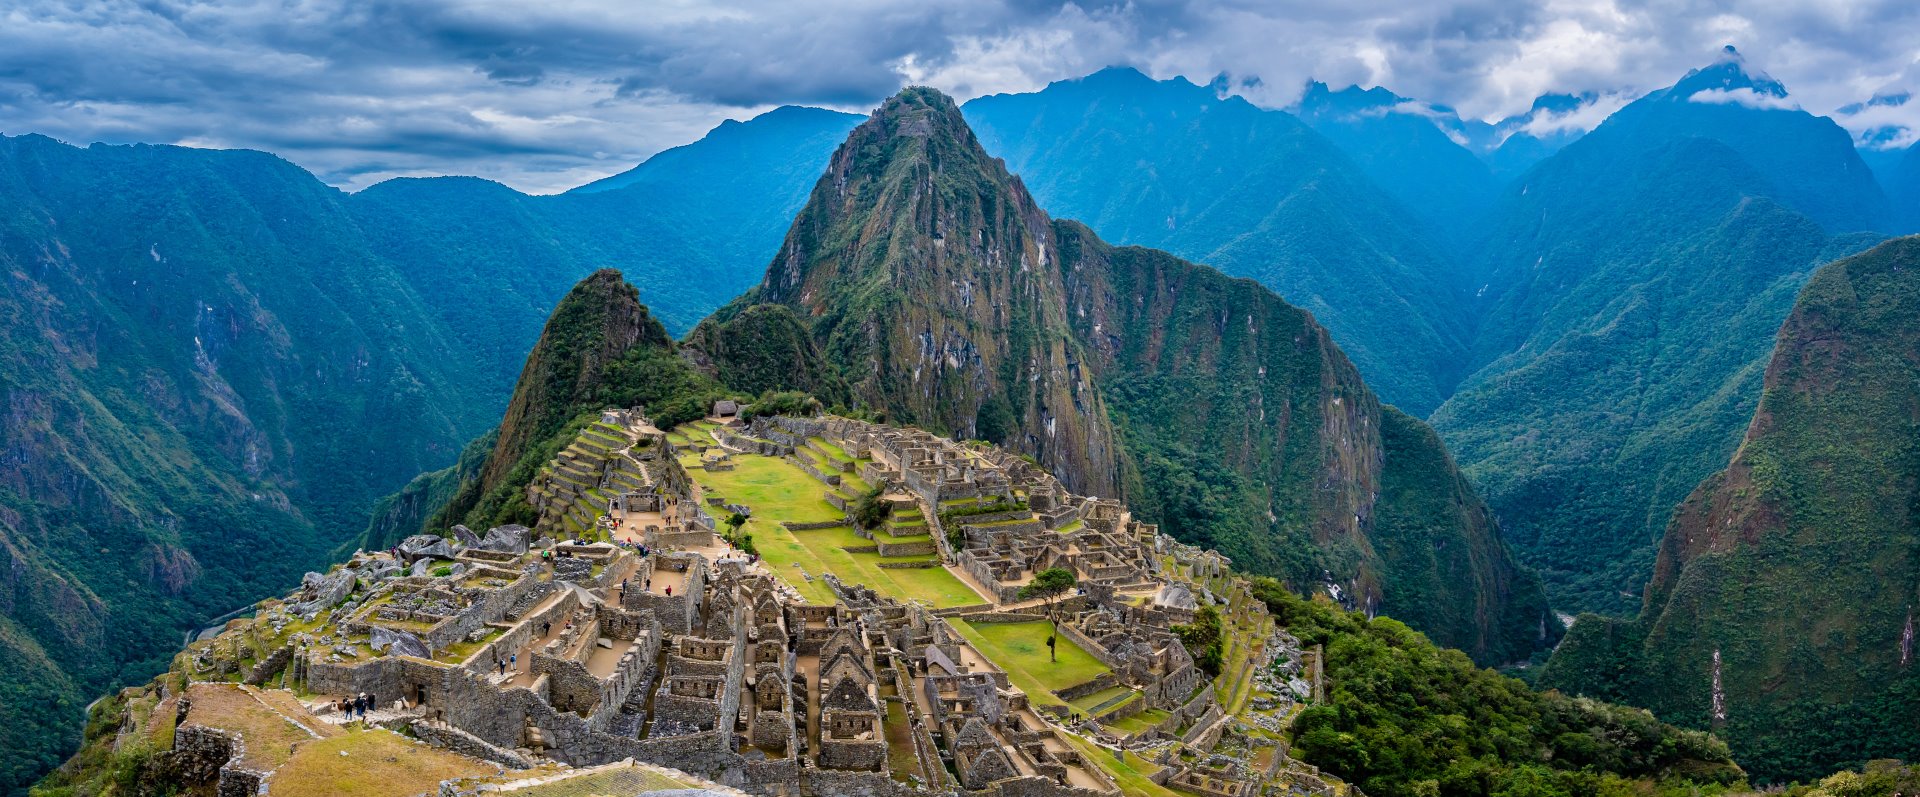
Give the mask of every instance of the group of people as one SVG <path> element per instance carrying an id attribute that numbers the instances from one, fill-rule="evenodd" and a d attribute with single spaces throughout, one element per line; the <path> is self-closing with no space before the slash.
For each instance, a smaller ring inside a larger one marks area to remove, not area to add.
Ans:
<path id="1" fill-rule="evenodd" d="M 335 701 L 334 708 L 345 715 L 348 721 L 363 719 L 376 707 L 375 698 L 371 695 L 364 692 L 354 696 L 341 698 Z"/>

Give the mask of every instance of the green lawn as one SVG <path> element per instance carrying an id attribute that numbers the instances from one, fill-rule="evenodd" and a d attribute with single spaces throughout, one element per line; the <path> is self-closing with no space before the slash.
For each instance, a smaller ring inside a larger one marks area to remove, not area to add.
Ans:
<path id="1" fill-rule="evenodd" d="M 1128 717 L 1106 724 L 1111 728 L 1124 734 L 1134 734 L 1150 729 L 1166 719 L 1170 715 L 1166 711 L 1155 709 L 1148 709 Z"/>
<path id="2" fill-rule="evenodd" d="M 818 449 L 837 461 L 844 462 L 849 462 L 854 459 L 844 450 L 820 437 L 812 437 L 808 440 Z"/>
<path id="3" fill-rule="evenodd" d="M 1132 689 L 1122 686 L 1116 686 L 1068 701 L 1069 705 L 1083 713 L 1088 713 L 1109 700 L 1134 693 Z M 1116 702 L 1115 707 L 1124 704 Z"/>
<path id="4" fill-rule="evenodd" d="M 898 701 L 887 701 L 884 730 L 888 744 L 889 767 L 894 779 L 903 783 L 909 783 L 921 774 L 908 717 L 902 703 Z"/>
<path id="5" fill-rule="evenodd" d="M 1053 630 L 1048 621 L 1013 623 L 972 623 L 957 619 L 952 624 L 979 652 L 1007 674 L 1012 683 L 1027 693 L 1030 702 L 1036 705 L 1065 705 L 1052 691 L 1085 682 L 1109 671 L 1104 664 L 1063 636 L 1059 637 L 1056 648 L 1057 661 L 1049 661 L 1046 639 Z"/>
<path id="6" fill-rule="evenodd" d="M 734 455 L 734 470 L 711 472 L 689 467 L 689 474 L 710 492 L 723 495 L 728 502 L 750 506 L 753 516 L 745 528 L 770 570 L 792 584 L 809 602 L 830 603 L 833 595 L 819 575 L 830 572 L 848 583 L 865 584 L 899 600 L 926 600 L 937 608 L 982 603 L 986 600 L 943 568 L 893 569 L 877 567 L 883 559 L 876 553 L 849 553 L 842 546 L 871 546 L 874 542 L 857 536 L 848 526 L 794 533 L 779 525 L 780 521 L 807 523 L 844 519 L 845 514 L 825 501 L 825 486 L 792 463 L 782 459 L 748 454 Z M 815 577 L 812 581 L 804 580 L 792 565 Z"/>
<path id="7" fill-rule="evenodd" d="M 728 502 L 743 504 L 753 509 L 753 522 L 772 525 L 777 521 L 808 523 L 842 519 L 845 515 L 826 501 L 821 484 L 799 468 L 781 459 L 744 454 L 733 456 L 734 469 L 725 471 L 692 470 L 689 474 L 709 490 L 725 496 Z"/>

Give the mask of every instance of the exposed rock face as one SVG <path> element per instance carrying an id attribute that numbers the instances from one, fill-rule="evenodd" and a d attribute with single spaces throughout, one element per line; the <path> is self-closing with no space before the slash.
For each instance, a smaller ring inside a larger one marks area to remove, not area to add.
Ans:
<path id="1" fill-rule="evenodd" d="M 302 580 L 302 602 L 289 608 L 296 614 L 308 616 L 338 604 L 353 592 L 356 579 L 356 572 L 342 568 L 326 574 L 307 572 Z"/>
<path id="2" fill-rule="evenodd" d="M 1517 659 L 1557 636 L 1535 578 L 1512 562 L 1486 511 L 1425 424 L 1384 408 L 1320 325 L 1260 286 L 1150 249 L 1108 246 L 1079 223 L 1049 220 L 1002 164 L 984 153 L 949 99 L 928 89 L 909 89 L 884 104 L 838 151 L 759 287 L 700 326 L 686 346 L 713 374 L 767 373 L 746 359 L 761 353 L 738 319 L 788 310 L 807 326 L 813 351 L 783 358 L 827 363 L 824 377 L 791 371 L 760 386 L 803 389 L 880 411 L 892 420 L 993 441 L 1031 455 L 1077 492 L 1119 496 L 1187 541 L 1220 548 L 1249 570 L 1280 575 L 1304 590 L 1331 578 L 1356 607 L 1404 614 L 1433 637 L 1488 662 Z M 1382 436 L 1389 422 L 1404 433 Z"/>
<path id="3" fill-rule="evenodd" d="M 482 539 L 464 524 L 456 524 L 450 530 L 457 543 L 464 547 L 479 547 Z"/>
<path id="4" fill-rule="evenodd" d="M 1672 515 L 1638 622 L 1583 617 L 1542 675 L 1543 685 L 1628 699 L 1685 724 L 1720 726 L 1746 767 L 1768 778 L 1807 778 L 1866 758 L 1904 756 L 1920 744 L 1920 677 L 1908 659 L 1911 609 L 1920 600 L 1920 420 L 1920 238 L 1903 238 L 1821 268 L 1807 284 L 1778 336 L 1758 409 L 1728 468 L 1704 481 Z"/>
<path id="5" fill-rule="evenodd" d="M 490 529 L 478 546 L 483 549 L 496 552 L 522 554 L 528 550 L 531 531 L 527 526 L 511 524 Z"/>

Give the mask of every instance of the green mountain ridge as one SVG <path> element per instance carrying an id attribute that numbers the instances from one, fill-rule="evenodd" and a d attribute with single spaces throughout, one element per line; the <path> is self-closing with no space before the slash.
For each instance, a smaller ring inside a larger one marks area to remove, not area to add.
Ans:
<path id="1" fill-rule="evenodd" d="M 1630 613 L 1653 562 L 1655 542 L 1671 508 L 1730 454 L 1753 407 L 1771 338 L 1801 282 L 1820 264 L 1878 241 L 1878 233 L 1831 233 L 1810 212 L 1818 206 L 1845 207 L 1848 202 L 1809 199 L 1807 192 L 1784 191 L 1777 159 L 1801 142 L 1843 171 L 1859 158 L 1831 147 L 1837 124 L 1799 112 L 1700 104 L 1678 95 L 1701 88 L 1685 82 L 1641 100 L 1520 177 L 1497 202 L 1478 258 L 1465 270 L 1476 282 L 1475 370 L 1431 417 L 1432 422 L 1489 502 L 1523 559 L 1540 571 L 1557 605 L 1574 611 Z M 1745 74 L 1723 68 L 1696 73 L 1734 84 Z"/>
<path id="2" fill-rule="evenodd" d="M 1920 746 L 1920 676 L 1914 664 L 1914 607 L 1920 597 L 1920 335 L 1920 239 L 1909 236 L 1823 267 L 1808 281 L 1778 333 L 1761 397 L 1742 442 L 1722 471 L 1704 479 L 1671 516 L 1639 619 L 1582 617 L 1540 677 L 1542 685 L 1648 706 L 1670 721 L 1720 730 L 1747 768 L 1769 779 L 1808 779 L 1874 758 L 1911 756 Z"/>
<path id="3" fill-rule="evenodd" d="M 145 680 L 177 651 L 181 630 L 249 603 L 316 565 L 359 524 L 368 502 L 454 450 L 486 409 L 458 401 L 465 385 L 450 334 L 430 321 L 422 301 L 359 234 L 340 194 L 291 164 L 264 154 L 145 146 L 76 148 L 31 135 L 0 142 L 0 399 L 8 408 L 0 432 L 0 561 L 7 575 L 0 596 L 0 659 L 10 665 L 0 704 L 0 791 L 17 791 L 66 755 L 87 699 L 125 683 Z M 377 319 L 411 318 L 404 329 Z"/>

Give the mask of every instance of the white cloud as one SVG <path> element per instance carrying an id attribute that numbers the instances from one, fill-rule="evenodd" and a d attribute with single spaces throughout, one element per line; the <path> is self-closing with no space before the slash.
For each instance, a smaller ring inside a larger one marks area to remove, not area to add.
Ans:
<path id="1" fill-rule="evenodd" d="M 1544 110 L 1529 114 L 1524 123 L 1517 128 L 1539 138 L 1544 138 L 1567 132 L 1588 132 L 1599 126 L 1608 117 L 1635 99 L 1638 95 L 1622 92 L 1600 95 L 1569 110 L 1559 112 Z"/>
<path id="2" fill-rule="evenodd" d="M 1801 110 L 1800 105 L 1791 98 L 1756 91 L 1751 88 L 1742 87 L 1731 89 L 1712 88 L 1695 92 L 1687 97 L 1687 101 L 1701 104 L 1734 105 L 1763 110 Z"/>

